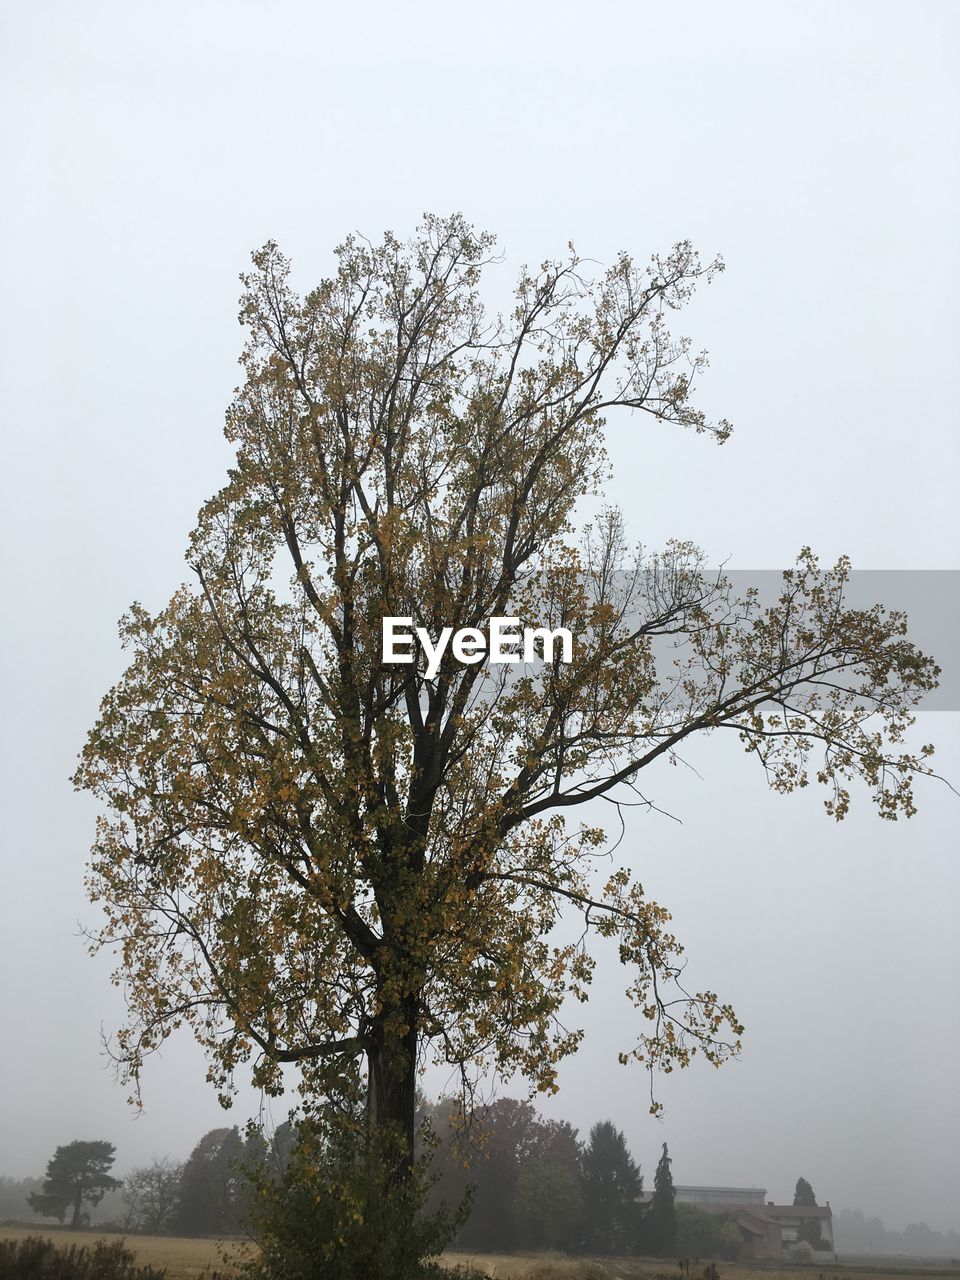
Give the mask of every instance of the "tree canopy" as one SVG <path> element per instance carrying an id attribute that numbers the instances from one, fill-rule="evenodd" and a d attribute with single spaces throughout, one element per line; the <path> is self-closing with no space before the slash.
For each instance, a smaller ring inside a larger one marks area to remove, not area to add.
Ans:
<path id="1" fill-rule="evenodd" d="M 590 1242 L 595 1251 L 607 1254 L 630 1252 L 636 1245 L 639 1233 L 640 1210 L 639 1205 L 643 1182 L 639 1169 L 629 1153 L 624 1134 L 609 1121 L 600 1121 L 592 1127 L 582 1158 L 585 1206 Z"/>
<path id="2" fill-rule="evenodd" d="M 549 1242 L 554 1247 L 572 1248 L 582 1237 L 579 1182 L 581 1153 L 576 1131 L 566 1122 L 542 1119 L 528 1100 L 501 1097 L 472 1116 L 466 1128 L 459 1100 L 443 1099 L 423 1109 L 439 1144 L 431 1170 L 440 1178 L 431 1190 L 429 1204 L 431 1210 L 444 1206 L 452 1212 L 467 1201 L 470 1211 L 458 1231 L 456 1246 L 474 1250 L 540 1247 Z M 553 1212 L 558 1205 L 564 1205 L 562 1216 Z"/>
<path id="3" fill-rule="evenodd" d="M 245 1144 L 236 1128 L 223 1127 L 207 1132 L 196 1145 L 182 1168 L 179 1181 L 175 1222 L 176 1230 L 183 1235 L 213 1235 L 237 1230 L 244 1217 L 246 1186 L 245 1162 L 252 1168 L 262 1163 L 261 1143 Z"/>
<path id="4" fill-rule="evenodd" d="M 778 792 L 820 781 L 834 817 L 847 813 L 853 780 L 863 780 L 884 817 L 913 812 L 912 781 L 929 763 L 901 745 L 917 699 L 936 682 L 936 667 L 907 641 L 901 615 L 845 607 L 846 562 L 826 571 L 804 550 L 772 606 L 741 598 L 683 541 L 651 556 L 634 547 L 616 510 L 578 528 L 578 502 L 602 491 L 608 468 L 602 429 L 610 413 L 637 414 L 637 466 L 643 466 L 640 422 L 689 428 L 722 444 L 731 430 L 693 406 L 694 383 L 706 360 L 665 323 L 723 263 L 702 264 L 687 241 L 642 266 L 625 254 L 596 275 L 576 252 L 522 272 L 506 313 L 488 314 L 481 295 L 495 242 L 458 217 L 428 217 L 412 241 L 349 239 L 338 248 L 335 272 L 302 298 L 291 288 L 289 263 L 272 242 L 255 254 L 241 302 L 244 380 L 226 416 L 237 457 L 224 485 L 203 507 L 188 548 L 191 579 L 157 612 L 135 603 L 120 627 L 131 665 L 104 700 L 75 778 L 103 800 L 88 883 L 106 918 L 94 944 L 115 949 L 130 1013 L 115 1050 L 124 1076 L 137 1082 L 144 1057 L 183 1024 L 201 1041 L 226 1101 L 235 1069 L 250 1062 L 254 1083 L 276 1094 L 294 1064 L 308 1098 L 365 1092 L 372 1127 L 397 1127 L 410 1161 L 418 1065 L 430 1054 L 456 1068 L 465 1088 L 482 1068 L 521 1073 L 536 1090 L 555 1090 L 559 1063 L 582 1039 L 560 1009 L 589 995 L 596 938 L 614 938 L 636 1014 L 620 1056 L 669 1071 L 699 1052 L 717 1064 L 736 1049 L 742 1028 L 732 1008 L 711 990 L 689 993 L 676 986 L 684 960 L 666 909 L 644 895 L 629 846 L 624 867 L 604 867 L 604 830 L 577 816 L 590 801 L 652 803 L 639 789 L 642 772 L 700 733 L 735 733 Z M 574 631 L 574 658 L 514 666 L 459 661 L 448 647 L 432 679 L 423 665 L 383 662 L 382 619 L 403 616 L 435 637 L 444 626 L 482 629 L 495 615 Z M 582 915 L 582 937 L 563 943 L 553 934 L 563 912 Z"/>
<path id="5" fill-rule="evenodd" d="M 817 1203 L 815 1195 L 811 1185 L 805 1178 L 800 1177 L 796 1184 L 794 1198 L 793 1202 L 794 1206 L 816 1207 Z"/>
<path id="6" fill-rule="evenodd" d="M 84 1204 L 97 1205 L 107 1191 L 120 1187 L 122 1183 L 109 1174 L 115 1159 L 115 1145 L 103 1140 L 76 1140 L 68 1144 L 57 1147 L 47 1166 L 41 1190 L 28 1196 L 28 1202 L 35 1213 L 56 1218 L 62 1223 L 69 1209 L 72 1213 L 71 1226 L 75 1228 L 81 1223 Z"/>
<path id="7" fill-rule="evenodd" d="M 184 1166 L 167 1157 L 152 1160 L 150 1164 L 134 1168 L 123 1180 L 123 1198 L 127 1207 L 124 1222 L 125 1227 L 133 1226 L 150 1234 L 161 1234 L 171 1229 L 178 1215 L 181 1185 Z"/>

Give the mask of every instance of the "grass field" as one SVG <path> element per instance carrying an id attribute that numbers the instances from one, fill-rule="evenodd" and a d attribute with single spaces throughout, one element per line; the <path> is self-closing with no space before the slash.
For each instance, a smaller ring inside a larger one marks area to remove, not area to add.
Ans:
<path id="1" fill-rule="evenodd" d="M 460 1263 L 482 1269 L 497 1280 L 684 1280 L 675 1261 L 666 1259 L 624 1258 L 571 1258 L 558 1255 L 478 1255 L 451 1253 L 444 1256 L 451 1265 Z M 944 1266 L 936 1260 L 931 1260 L 930 1266 L 908 1267 L 891 1260 L 888 1267 L 835 1266 L 828 1268 L 813 1266 L 778 1267 L 772 1264 L 742 1264 L 717 1262 L 720 1280 L 895 1280 L 929 1280 L 933 1277 L 960 1279 L 960 1268 Z M 700 1267 L 693 1267 L 690 1280 L 700 1275 Z"/>
<path id="2" fill-rule="evenodd" d="M 128 1246 L 137 1256 L 138 1261 L 167 1269 L 167 1280 L 194 1280 L 208 1270 L 224 1270 L 222 1259 L 222 1246 L 214 1240 L 158 1236 L 121 1236 L 109 1233 L 18 1226 L 14 1227 L 0 1227 L 0 1240 L 22 1238 L 28 1236 L 45 1236 L 59 1245 L 88 1245 L 97 1239 L 111 1240 L 125 1238 Z"/>
<path id="3" fill-rule="evenodd" d="M 574 1259 L 555 1255 L 482 1255 L 451 1253 L 444 1256 L 451 1266 L 460 1263 L 480 1269 L 497 1280 L 683 1280 L 675 1263 L 668 1260 L 617 1258 Z M 931 1262 L 929 1266 L 909 1267 L 891 1260 L 888 1266 L 782 1267 L 718 1263 L 720 1280 L 891 1280 L 892 1276 L 902 1280 L 932 1280 L 933 1276 L 960 1280 L 960 1270 Z M 167 1269 L 167 1280 L 195 1280 L 209 1270 L 224 1270 L 222 1245 L 213 1240 L 131 1235 L 125 1240 L 140 1262 Z M 122 1238 L 110 1233 L 16 1226 L 0 1228 L 0 1240 L 44 1235 L 59 1244 L 91 1244 L 94 1240 Z M 232 1241 L 227 1247 L 234 1252 L 244 1246 Z"/>

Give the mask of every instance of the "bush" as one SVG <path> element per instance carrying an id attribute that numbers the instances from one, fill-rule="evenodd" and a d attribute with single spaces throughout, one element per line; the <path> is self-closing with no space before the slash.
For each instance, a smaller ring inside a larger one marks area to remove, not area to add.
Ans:
<path id="1" fill-rule="evenodd" d="M 740 1258 L 745 1253 L 743 1238 L 735 1222 L 731 1219 L 724 1222 L 720 1235 L 720 1254 L 725 1260 L 734 1261 Z"/>
<path id="2" fill-rule="evenodd" d="M 685 1258 L 718 1258 L 726 1260 L 737 1260 L 742 1254 L 742 1237 L 734 1221 L 729 1215 L 711 1213 L 692 1204 L 682 1203 L 676 1205 L 676 1253 Z"/>
<path id="3" fill-rule="evenodd" d="M 432 1262 L 443 1250 L 460 1224 L 460 1215 L 445 1211 L 424 1214 L 423 1206 L 430 1183 L 426 1175 L 427 1156 L 417 1164 L 412 1179 L 396 1179 L 397 1153 L 403 1145 L 384 1142 L 375 1148 L 367 1141 L 361 1124 L 340 1115 L 332 1120 L 313 1120 L 300 1125 L 297 1146 L 282 1177 L 254 1176 L 250 1220 L 260 1251 L 240 1267 L 247 1280 L 425 1280 L 450 1274 Z"/>
<path id="4" fill-rule="evenodd" d="M 123 1241 L 98 1241 L 91 1245 L 57 1248 L 51 1239 L 28 1237 L 22 1240 L 0 1242 L 0 1275 L 6 1280 L 164 1280 L 165 1270 L 147 1266 L 137 1266 L 134 1253 L 126 1248 Z"/>
<path id="5" fill-rule="evenodd" d="M 789 1247 L 786 1251 L 786 1257 L 788 1261 L 806 1264 L 813 1263 L 813 1249 L 809 1242 L 801 1239 Z"/>

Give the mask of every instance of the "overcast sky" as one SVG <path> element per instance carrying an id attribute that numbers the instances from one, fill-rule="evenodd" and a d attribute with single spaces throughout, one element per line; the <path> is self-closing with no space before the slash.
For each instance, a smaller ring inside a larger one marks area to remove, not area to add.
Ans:
<path id="1" fill-rule="evenodd" d="M 621 247 L 642 258 L 686 236 L 728 268 L 679 324 L 712 354 L 699 402 L 736 426 L 728 445 L 632 422 L 612 429 L 613 499 L 625 503 L 632 533 L 652 547 L 681 536 L 737 568 L 783 568 L 803 544 L 869 569 L 957 569 L 960 20 L 956 2 L 725 3 L 454 4 L 170 3 L 39 3 L 2 5 L 2 363 L 3 673 L 0 1174 L 39 1174 L 56 1144 L 87 1136 L 116 1142 L 119 1170 L 160 1153 L 184 1157 L 203 1131 L 223 1122 L 197 1050 L 181 1039 L 148 1067 L 144 1115 L 135 1119 L 100 1055 L 100 1025 L 116 1026 L 122 1008 L 103 961 L 86 958 L 77 924 L 97 922 L 81 886 L 95 809 L 67 781 L 100 697 L 123 668 L 115 621 L 134 597 L 156 609 L 185 576 L 182 555 L 198 506 L 220 484 L 229 456 L 220 425 L 238 371 L 237 278 L 253 248 L 275 237 L 307 288 L 331 267 L 331 249 L 349 231 L 410 233 L 422 211 L 458 211 L 499 236 L 509 271 L 566 249 L 608 262 Z M 895 1228 L 921 1218 L 937 1229 L 960 1228 L 958 800 L 941 786 L 922 786 L 917 819 L 885 825 L 861 801 L 846 824 L 831 824 L 817 795 L 773 797 L 745 756 L 707 741 L 690 753 L 691 770 L 663 770 L 647 789 L 683 822 L 636 816 L 625 846 L 649 893 L 673 909 L 694 977 L 733 1001 L 747 1027 L 743 1059 L 719 1072 L 698 1068 L 664 1081 L 665 1122 L 646 1116 L 646 1078 L 615 1063 L 623 1032 L 622 975 L 601 971 L 582 1052 L 564 1068 L 549 1112 L 581 1126 L 608 1116 L 624 1128 L 649 1182 L 662 1140 L 669 1141 L 676 1181 L 759 1185 L 783 1202 L 802 1173 L 834 1208 L 859 1207 Z M 926 712 L 920 736 L 938 743 L 942 771 L 960 780 L 960 715 Z M 230 1120 L 243 1121 L 255 1102 L 245 1094 Z"/>

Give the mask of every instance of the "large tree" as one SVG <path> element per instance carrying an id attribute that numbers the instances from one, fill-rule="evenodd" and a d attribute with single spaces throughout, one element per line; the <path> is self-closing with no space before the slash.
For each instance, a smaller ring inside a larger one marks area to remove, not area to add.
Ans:
<path id="1" fill-rule="evenodd" d="M 639 1204 L 643 1186 L 643 1180 L 638 1167 L 630 1155 L 624 1134 L 609 1121 L 601 1121 L 592 1127 L 582 1158 L 586 1228 L 589 1245 L 594 1251 L 609 1254 L 630 1252 L 636 1247 L 640 1216 Z"/>
<path id="2" fill-rule="evenodd" d="M 453 1100 L 441 1100 L 428 1109 L 433 1129 L 441 1140 L 433 1168 L 440 1178 L 431 1197 L 433 1209 L 442 1204 L 454 1210 L 468 1193 L 470 1213 L 457 1235 L 457 1246 L 481 1251 L 539 1247 L 547 1237 L 557 1237 L 557 1222 L 550 1223 L 543 1207 L 549 1198 L 548 1187 L 553 1185 L 561 1202 L 579 1198 L 569 1189 L 579 1182 L 580 1145 L 575 1131 L 567 1122 L 542 1119 L 528 1100 L 501 1097 L 469 1118 L 470 1124 Z M 579 1214 L 567 1214 L 565 1243 L 575 1243 L 580 1226 Z M 524 1170 L 533 1170 L 525 1180 Z"/>
<path id="3" fill-rule="evenodd" d="M 115 1146 L 109 1142 L 101 1140 L 77 1140 L 57 1148 L 47 1166 L 41 1190 L 28 1196 L 28 1202 L 35 1213 L 56 1218 L 62 1222 L 69 1210 L 71 1214 L 71 1227 L 80 1226 L 84 1204 L 97 1205 L 108 1190 L 119 1188 L 123 1184 L 109 1173 L 115 1159 Z"/>
<path id="4" fill-rule="evenodd" d="M 579 1242 L 582 1226 L 582 1186 L 577 1167 L 554 1159 L 538 1159 L 522 1168 L 516 1183 L 512 1211 L 516 1224 L 520 1247 L 527 1249 L 567 1250 Z"/>
<path id="5" fill-rule="evenodd" d="M 200 1140 L 183 1166 L 180 1179 L 175 1228 L 183 1235 L 209 1235 L 237 1230 L 243 1215 L 246 1178 L 243 1167 L 245 1152 L 244 1142 L 237 1129 L 224 1127 L 209 1131 Z"/>
<path id="6" fill-rule="evenodd" d="M 601 871 L 602 830 L 576 818 L 592 800 L 637 802 L 641 772 L 676 755 L 694 734 L 735 733 L 779 792 L 805 785 L 810 771 L 826 786 L 829 811 L 844 816 L 852 778 L 864 779 L 884 817 L 912 811 L 911 778 L 928 764 L 900 745 L 915 703 L 937 672 L 906 640 L 902 617 L 844 605 L 845 564 L 824 572 L 806 551 L 771 607 L 740 599 L 681 542 L 652 557 L 632 550 L 621 517 L 607 510 L 589 530 L 573 528 L 580 500 L 603 489 L 605 416 L 637 414 L 636 470 L 644 468 L 639 421 L 687 427 L 723 442 L 731 431 L 692 405 L 693 383 L 705 359 L 668 332 L 665 319 L 723 264 L 702 265 L 688 242 L 640 267 L 625 254 L 594 279 L 577 253 L 523 273 L 505 315 L 486 314 L 479 289 L 494 243 L 457 217 L 427 219 L 413 242 L 346 240 L 333 274 L 302 298 L 291 289 L 287 262 L 272 243 L 257 253 L 242 298 L 245 379 L 226 417 L 237 458 L 224 486 L 203 508 L 187 552 L 193 579 L 156 613 L 134 604 L 121 626 L 131 665 L 104 701 L 75 780 L 104 801 L 88 883 L 107 914 L 98 945 L 116 948 L 131 1015 L 116 1049 L 124 1073 L 136 1081 L 145 1056 L 185 1023 L 209 1053 L 211 1078 L 227 1093 L 236 1067 L 250 1061 L 256 1084 L 279 1092 L 285 1066 L 296 1064 L 309 1097 L 365 1091 L 370 1132 L 400 1134 L 399 1178 L 410 1168 L 418 1064 L 431 1052 L 463 1074 L 491 1065 L 553 1091 L 559 1063 L 582 1038 L 560 1015 L 566 997 L 587 997 L 595 937 L 615 937 L 638 1017 L 621 1053 L 650 1067 L 685 1065 L 697 1051 L 720 1063 L 743 1029 L 715 992 L 670 992 L 683 961 L 665 909 L 645 896 L 630 867 Z M 448 645 L 437 670 L 383 662 L 381 625 L 385 616 L 408 617 L 436 638 L 442 627 L 481 629 L 499 615 L 574 631 L 574 655 L 524 667 L 460 660 Z M 563 911 L 583 915 L 582 937 L 565 943 L 553 932 Z"/>
<path id="7" fill-rule="evenodd" d="M 127 1206 L 124 1227 L 133 1227 L 151 1234 L 161 1234 L 170 1230 L 178 1214 L 181 1183 L 184 1166 L 168 1157 L 154 1159 L 149 1165 L 136 1167 L 124 1178 L 122 1195 Z"/>

